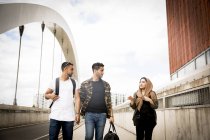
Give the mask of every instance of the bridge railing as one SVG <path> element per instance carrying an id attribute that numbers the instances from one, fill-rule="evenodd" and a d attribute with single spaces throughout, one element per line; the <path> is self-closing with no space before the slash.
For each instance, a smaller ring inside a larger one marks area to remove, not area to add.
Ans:
<path id="1" fill-rule="evenodd" d="M 49 114 L 50 110 L 49 109 L 45 109 L 29 107 L 14 106 L 10 105 L 2 105 L 1 103 L 0 108 L 0 128 L 5 128 L 9 127 L 22 125 L 33 124 L 42 122 L 50 120 L 49 119 Z"/>

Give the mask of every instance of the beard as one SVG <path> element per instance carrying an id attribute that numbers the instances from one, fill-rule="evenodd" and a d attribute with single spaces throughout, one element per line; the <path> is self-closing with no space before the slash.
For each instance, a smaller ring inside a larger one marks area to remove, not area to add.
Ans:
<path id="1" fill-rule="evenodd" d="M 68 74 L 69 78 L 73 77 L 72 76 L 72 74 Z"/>

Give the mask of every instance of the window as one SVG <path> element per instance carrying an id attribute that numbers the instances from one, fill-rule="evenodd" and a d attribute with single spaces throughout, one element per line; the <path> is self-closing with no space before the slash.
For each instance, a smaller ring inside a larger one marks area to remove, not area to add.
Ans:
<path id="1" fill-rule="evenodd" d="M 206 52 L 207 60 L 207 64 L 210 64 L 210 49 Z"/>
<path id="2" fill-rule="evenodd" d="M 182 68 L 178 71 L 178 78 L 183 77 L 184 77 L 185 73 L 185 71 L 184 67 Z"/>
<path id="3" fill-rule="evenodd" d="M 190 62 L 187 66 L 186 64 L 185 70 L 185 74 L 189 74 L 193 72 L 194 70 L 195 72 L 195 61 Z"/>
<path id="4" fill-rule="evenodd" d="M 205 66 L 206 64 L 205 54 L 203 54 L 197 58 L 196 61 L 196 70 L 197 70 Z"/>

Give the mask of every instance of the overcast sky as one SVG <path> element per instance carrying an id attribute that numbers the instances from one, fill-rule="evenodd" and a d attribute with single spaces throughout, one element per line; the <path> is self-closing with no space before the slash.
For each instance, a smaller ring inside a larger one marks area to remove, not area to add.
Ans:
<path id="1" fill-rule="evenodd" d="M 91 66 L 93 63 L 98 61 L 105 64 L 105 70 L 104 79 L 110 82 L 113 92 L 126 93 L 131 93 L 137 89 L 140 77 L 145 76 L 149 77 L 153 81 L 155 90 L 168 82 L 170 78 L 169 69 L 167 35 L 167 28 L 165 0 L 68 0 L 64 9 L 62 2 L 60 5 L 56 5 L 57 10 L 63 15 L 69 24 L 73 35 L 77 50 L 77 54 L 79 59 L 80 77 L 81 81 L 82 81 L 88 78 L 92 75 Z M 53 8 L 53 3 L 51 3 L 51 4 Z"/>
<path id="2" fill-rule="evenodd" d="M 44 0 L 37 0 L 36 3 L 41 3 L 52 8 L 61 14 L 67 22 L 72 32 L 78 58 L 80 81 L 86 80 L 92 76 L 91 65 L 96 62 L 102 62 L 105 66 L 105 73 L 103 79 L 110 83 L 113 93 L 118 93 L 131 95 L 137 90 L 139 79 L 143 76 L 150 78 L 153 83 L 155 90 L 159 89 L 165 85 L 170 81 L 167 38 L 167 28 L 165 0 Z M 48 39 L 45 35 L 46 42 L 50 42 L 53 44 L 52 34 Z M 1 33 L 1 36 L 8 37 L 12 44 L 11 34 L 9 36 Z M 28 35 L 35 36 L 33 31 L 27 33 Z M 8 2 L 5 0 L 0 0 L 0 2 Z M 17 1 L 21 2 L 22 0 Z"/>

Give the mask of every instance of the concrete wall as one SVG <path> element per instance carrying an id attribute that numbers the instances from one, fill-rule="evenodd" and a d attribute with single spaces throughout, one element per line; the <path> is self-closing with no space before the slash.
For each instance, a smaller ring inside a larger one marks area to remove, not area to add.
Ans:
<path id="1" fill-rule="evenodd" d="M 210 138 L 210 132 L 209 134 L 210 126 L 210 105 L 205 105 L 207 106 L 198 106 L 181 108 L 165 109 L 160 109 L 156 110 L 157 114 L 157 124 L 154 130 L 153 135 L 153 140 L 199 140 L 197 139 L 204 140 L 209 140 Z M 135 128 L 132 121 L 133 112 L 134 111 L 129 108 L 123 108 L 125 109 L 115 110 L 114 117 L 115 115 L 115 124 L 135 134 Z"/>
<path id="2" fill-rule="evenodd" d="M 38 123 L 46 121 L 48 121 L 49 115 L 49 110 L 45 110 L 38 108 L 23 107 L 17 106 L 4 105 L 0 105 L 0 128 L 4 128 L 14 126 L 25 125 L 29 124 Z"/>

